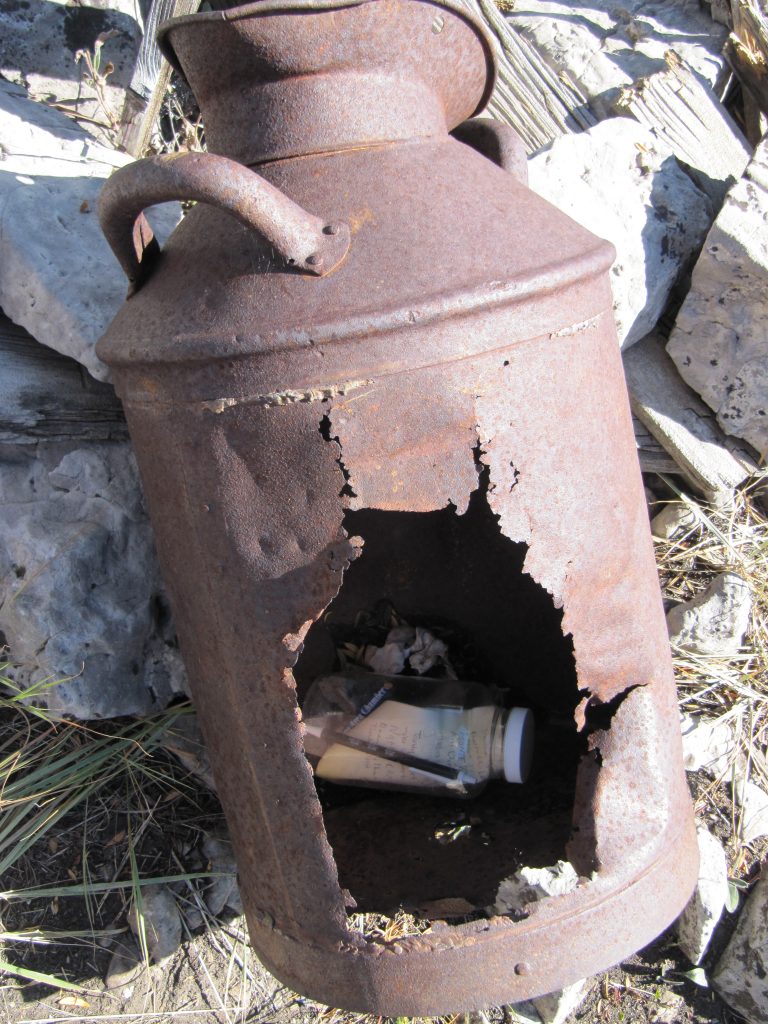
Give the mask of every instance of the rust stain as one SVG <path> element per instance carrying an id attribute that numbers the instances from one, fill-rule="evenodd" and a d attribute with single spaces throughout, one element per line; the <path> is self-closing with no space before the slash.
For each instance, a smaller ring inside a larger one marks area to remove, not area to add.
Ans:
<path id="1" fill-rule="evenodd" d="M 200 404 L 202 409 L 218 415 L 236 406 L 255 405 L 266 407 L 273 407 L 302 402 L 323 402 L 335 396 L 344 396 L 355 390 L 373 383 L 370 379 L 351 381 L 305 389 L 287 389 L 260 395 L 241 397 L 228 397 L 205 401 Z"/>
<path id="2" fill-rule="evenodd" d="M 359 232 L 362 227 L 369 224 L 374 225 L 377 223 L 375 214 L 368 207 L 349 214 L 348 219 L 350 230 L 353 236 Z"/>

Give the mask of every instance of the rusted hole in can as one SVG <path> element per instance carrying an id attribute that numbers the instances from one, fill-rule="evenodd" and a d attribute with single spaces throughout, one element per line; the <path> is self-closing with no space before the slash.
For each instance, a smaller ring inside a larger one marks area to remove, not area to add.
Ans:
<path id="1" fill-rule="evenodd" d="M 300 704 L 314 678 L 336 669 L 333 625 L 352 626 L 358 614 L 386 598 L 410 624 L 441 629 L 456 636 L 459 675 L 504 688 L 506 705 L 532 707 L 537 719 L 537 746 L 531 778 L 524 786 L 492 781 L 478 798 L 463 801 L 339 786 L 318 781 L 326 831 L 338 868 L 340 885 L 353 895 L 357 912 L 391 914 L 401 908 L 414 912 L 436 901 L 462 899 L 481 913 L 494 902 L 499 883 L 522 866 L 547 866 L 566 859 L 574 812 L 577 768 L 586 751 L 586 737 L 577 733 L 573 713 L 579 697 L 571 638 L 562 636 L 562 611 L 554 607 L 551 597 L 522 570 L 527 546 L 511 542 L 501 532 L 482 487 L 472 495 L 468 511 L 460 517 L 451 506 L 435 513 L 391 512 L 368 509 L 347 512 L 343 523 L 349 535 L 363 538 L 362 554 L 346 571 L 339 594 L 307 634 L 302 654 L 294 669 Z M 456 841 L 439 841 L 453 832 Z"/>

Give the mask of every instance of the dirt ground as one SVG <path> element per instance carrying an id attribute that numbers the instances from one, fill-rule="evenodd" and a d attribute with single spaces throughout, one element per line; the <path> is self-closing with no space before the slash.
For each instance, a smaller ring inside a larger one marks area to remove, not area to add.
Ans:
<path id="1" fill-rule="evenodd" d="M 198 1020 L 202 1024 L 307 1024 L 318 1022 L 340 1024 L 344 1021 L 380 1020 L 330 1010 L 294 994 L 278 983 L 261 965 L 246 943 L 244 919 L 236 919 L 228 924 L 190 939 L 167 961 L 151 968 L 121 990 L 105 991 L 103 980 L 111 953 L 93 946 L 85 957 L 91 973 L 77 971 L 85 992 L 81 994 L 52 990 L 42 985 L 6 985 L 0 992 L 1 1018 L 9 1023 L 114 1020 L 155 1024 Z M 570 1021 L 609 1024 L 734 1024 L 742 1019 L 730 1011 L 710 989 L 700 988 L 685 977 L 691 966 L 676 947 L 671 932 L 667 932 L 651 945 L 611 971 L 592 980 L 588 996 Z M 485 1015 L 490 1024 L 519 1020 L 512 1007 L 488 1009 Z M 70 973 L 75 955 L 57 953 L 58 967 Z M 457 1015 L 457 1021 L 482 1022 L 479 1015 Z"/>
<path id="2" fill-rule="evenodd" d="M 23 1024 L 27 1021 L 118 1021 L 157 1024 L 198 1021 L 202 1024 L 345 1024 L 352 1021 L 378 1024 L 381 1018 L 359 1016 L 323 1007 L 284 988 L 264 969 L 248 945 L 245 921 L 241 917 L 208 922 L 208 928 L 187 934 L 181 948 L 163 963 L 149 967 L 118 989 L 108 990 L 104 982 L 112 952 L 129 936 L 126 919 L 129 899 L 125 893 L 111 893 L 100 899 L 82 897 L 13 903 L 3 911 L 4 928 L 67 932 L 113 930 L 119 934 L 99 938 L 67 939 L 65 944 L 13 946 L 5 958 L 29 970 L 49 973 L 80 986 L 82 991 L 58 990 L 34 981 L 7 977 L 0 991 L 0 1016 L 8 1024 Z M 624 1024 L 735 1024 L 740 1020 L 710 989 L 695 984 L 690 977 L 691 966 L 677 947 L 671 929 L 644 950 L 590 982 L 589 994 L 570 1021 Z M 87 849 L 89 877 L 113 877 L 126 856 L 128 815 L 117 791 L 91 811 L 89 824 L 78 814 L 51 839 L 35 845 L 14 873 L 16 886 L 33 876 L 39 885 L 64 873 L 83 875 L 82 854 Z M 135 845 L 142 875 L 194 866 L 194 837 L 222 828 L 221 814 L 216 798 L 202 788 L 184 791 L 165 803 L 165 814 L 156 809 Z M 695 803 L 711 829 L 727 843 L 725 810 L 730 806 L 728 797 L 702 773 L 689 776 Z M 497 1024 L 519 1020 L 513 1007 L 495 1007 L 482 1014 L 458 1015 L 445 1021 Z M 764 839 L 749 849 L 741 867 L 745 881 L 755 881 L 768 848 Z M 716 962 L 736 922 L 736 915 L 725 916 L 703 966 Z M 156 806 L 168 783 L 143 786 L 144 806 Z M 181 906 L 187 905 L 194 887 L 205 883 L 175 883 L 174 888 Z M 178 850 L 188 856 L 182 863 Z"/>

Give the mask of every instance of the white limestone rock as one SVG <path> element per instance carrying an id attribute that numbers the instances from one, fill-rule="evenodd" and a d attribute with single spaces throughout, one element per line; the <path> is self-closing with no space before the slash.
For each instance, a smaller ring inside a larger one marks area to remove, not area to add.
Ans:
<path id="1" fill-rule="evenodd" d="M 698 825 L 697 836 L 700 860 L 698 881 L 693 895 L 677 922 L 678 944 L 692 964 L 700 964 L 727 902 L 728 892 L 727 864 L 724 850 L 718 839 L 709 832 L 705 826 Z"/>
<path id="2" fill-rule="evenodd" d="M 95 203 L 104 180 L 117 168 L 133 159 L 100 145 L 64 115 L 29 99 L 21 88 L 0 80 L 0 307 L 16 323 L 26 328 L 38 341 L 81 362 L 97 380 L 108 379 L 108 369 L 95 355 L 94 346 L 124 301 L 128 284 L 99 228 Z M 181 209 L 174 202 L 152 210 L 152 222 L 161 240 L 166 238 L 179 219 Z"/>
<path id="3" fill-rule="evenodd" d="M 670 151 L 645 128 L 630 118 L 612 118 L 581 134 L 563 137 L 528 161 L 530 187 L 596 235 L 612 241 L 618 254 L 611 272 L 615 314 L 620 343 L 624 349 L 647 335 L 654 327 L 666 303 L 673 286 L 697 254 L 711 222 L 711 203 L 680 168 Z"/>
<path id="4" fill-rule="evenodd" d="M 739 829 L 739 836 L 744 842 L 748 843 L 768 834 L 768 794 L 756 783 L 747 779 L 743 772 L 737 776 L 733 786 L 733 795 L 740 808 Z"/>
<path id="5" fill-rule="evenodd" d="M 742 909 L 736 930 L 717 964 L 712 977 L 713 987 L 730 1007 L 745 1018 L 751 1024 L 768 1024 L 768 876 L 764 876 L 756 885 Z"/>
<path id="6" fill-rule="evenodd" d="M 703 83 L 716 88 L 725 76 L 725 64 L 721 51 L 728 34 L 725 26 L 715 25 L 696 0 L 669 0 L 653 3 L 642 0 L 593 0 L 575 10 L 572 0 L 515 0 L 514 7 L 505 15 L 511 24 L 531 41 L 554 70 L 567 76 L 581 87 L 597 116 L 606 116 L 620 89 L 663 68 L 665 54 L 670 48 L 681 56 Z"/>
<path id="7" fill-rule="evenodd" d="M 768 348 L 765 343 L 768 332 L 768 136 L 760 144 L 742 179 L 731 188 L 705 243 L 693 273 L 690 290 L 680 310 L 667 349 L 683 377 L 717 414 L 718 421 L 725 432 L 745 439 L 763 455 L 768 451 Z"/>
<path id="8" fill-rule="evenodd" d="M 77 443 L 42 442 L 37 445 L 7 445 L 0 447 L 0 626 L 10 650 L 14 680 L 22 689 L 40 683 L 40 699 L 55 712 L 87 719 L 156 712 L 185 687 L 185 677 L 157 567 L 149 521 L 144 510 L 132 448 L 127 442 L 96 442 L 80 448 Z"/>
<path id="9" fill-rule="evenodd" d="M 700 716 L 683 715 L 681 722 L 684 766 L 687 771 L 704 770 L 716 778 L 724 776 L 737 757 L 738 745 L 733 718 L 707 719 Z"/>
<path id="10" fill-rule="evenodd" d="M 0 354 L 3 366 L 0 411 L 0 634 L 10 646 L 15 679 L 21 687 L 71 677 L 41 690 L 38 698 L 58 713 L 86 719 L 158 711 L 185 685 L 185 678 L 166 601 L 160 584 L 150 526 L 143 506 L 136 467 L 121 406 L 109 384 L 95 381 L 81 365 L 48 349 L 0 316 Z"/>
<path id="11" fill-rule="evenodd" d="M 109 141 L 111 126 L 119 120 L 141 40 L 138 4 L 125 0 L 111 0 L 107 3 L 81 0 L 76 4 L 53 0 L 30 0 L 0 5 L 0 72 L 12 80 L 27 86 L 31 99 L 54 102 L 84 116 L 82 123 L 88 132 L 104 141 Z M 100 38 L 102 42 L 98 71 L 105 79 L 98 90 L 88 81 L 90 76 L 84 60 L 77 61 L 77 51 L 86 50 L 93 54 Z M 103 76 L 110 64 L 113 71 Z"/>
<path id="12" fill-rule="evenodd" d="M 673 607 L 667 614 L 667 624 L 671 642 L 675 647 L 700 654 L 728 658 L 738 654 L 749 626 L 752 601 L 749 585 L 736 573 L 726 572 L 717 576 L 706 591 L 689 601 Z"/>
<path id="13" fill-rule="evenodd" d="M 541 1024 L 541 1018 L 531 1000 L 509 1005 L 504 1009 L 507 1013 L 509 1021 L 513 1024 Z"/>
<path id="14" fill-rule="evenodd" d="M 501 881 L 498 888 L 494 905 L 487 910 L 491 914 L 509 914 L 514 917 L 527 905 L 536 901 L 568 894 L 577 888 L 579 880 L 573 865 L 567 861 L 558 861 L 554 866 L 541 868 L 523 867 L 513 875 Z M 588 991 L 586 978 L 565 988 L 510 1007 L 515 1019 L 527 1024 L 538 1019 L 545 1024 L 562 1024 L 584 999 Z"/>

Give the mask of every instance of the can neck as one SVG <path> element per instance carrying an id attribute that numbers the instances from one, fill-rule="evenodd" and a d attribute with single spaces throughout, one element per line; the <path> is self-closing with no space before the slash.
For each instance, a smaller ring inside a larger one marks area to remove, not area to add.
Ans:
<path id="1" fill-rule="evenodd" d="M 437 94 L 418 78 L 405 81 L 383 71 L 366 72 L 348 71 L 273 82 L 262 82 L 239 88 L 237 98 L 221 90 L 200 99 L 209 151 L 226 156 L 248 165 L 301 156 L 335 152 L 415 139 L 448 135 L 444 106 Z"/>
<path id="2" fill-rule="evenodd" d="M 439 135 L 484 109 L 496 80 L 494 47 L 483 25 L 457 0 L 260 0 L 255 4 L 172 19 L 160 27 L 158 40 L 167 58 L 184 74 L 200 106 L 210 151 L 250 164 Z"/>

